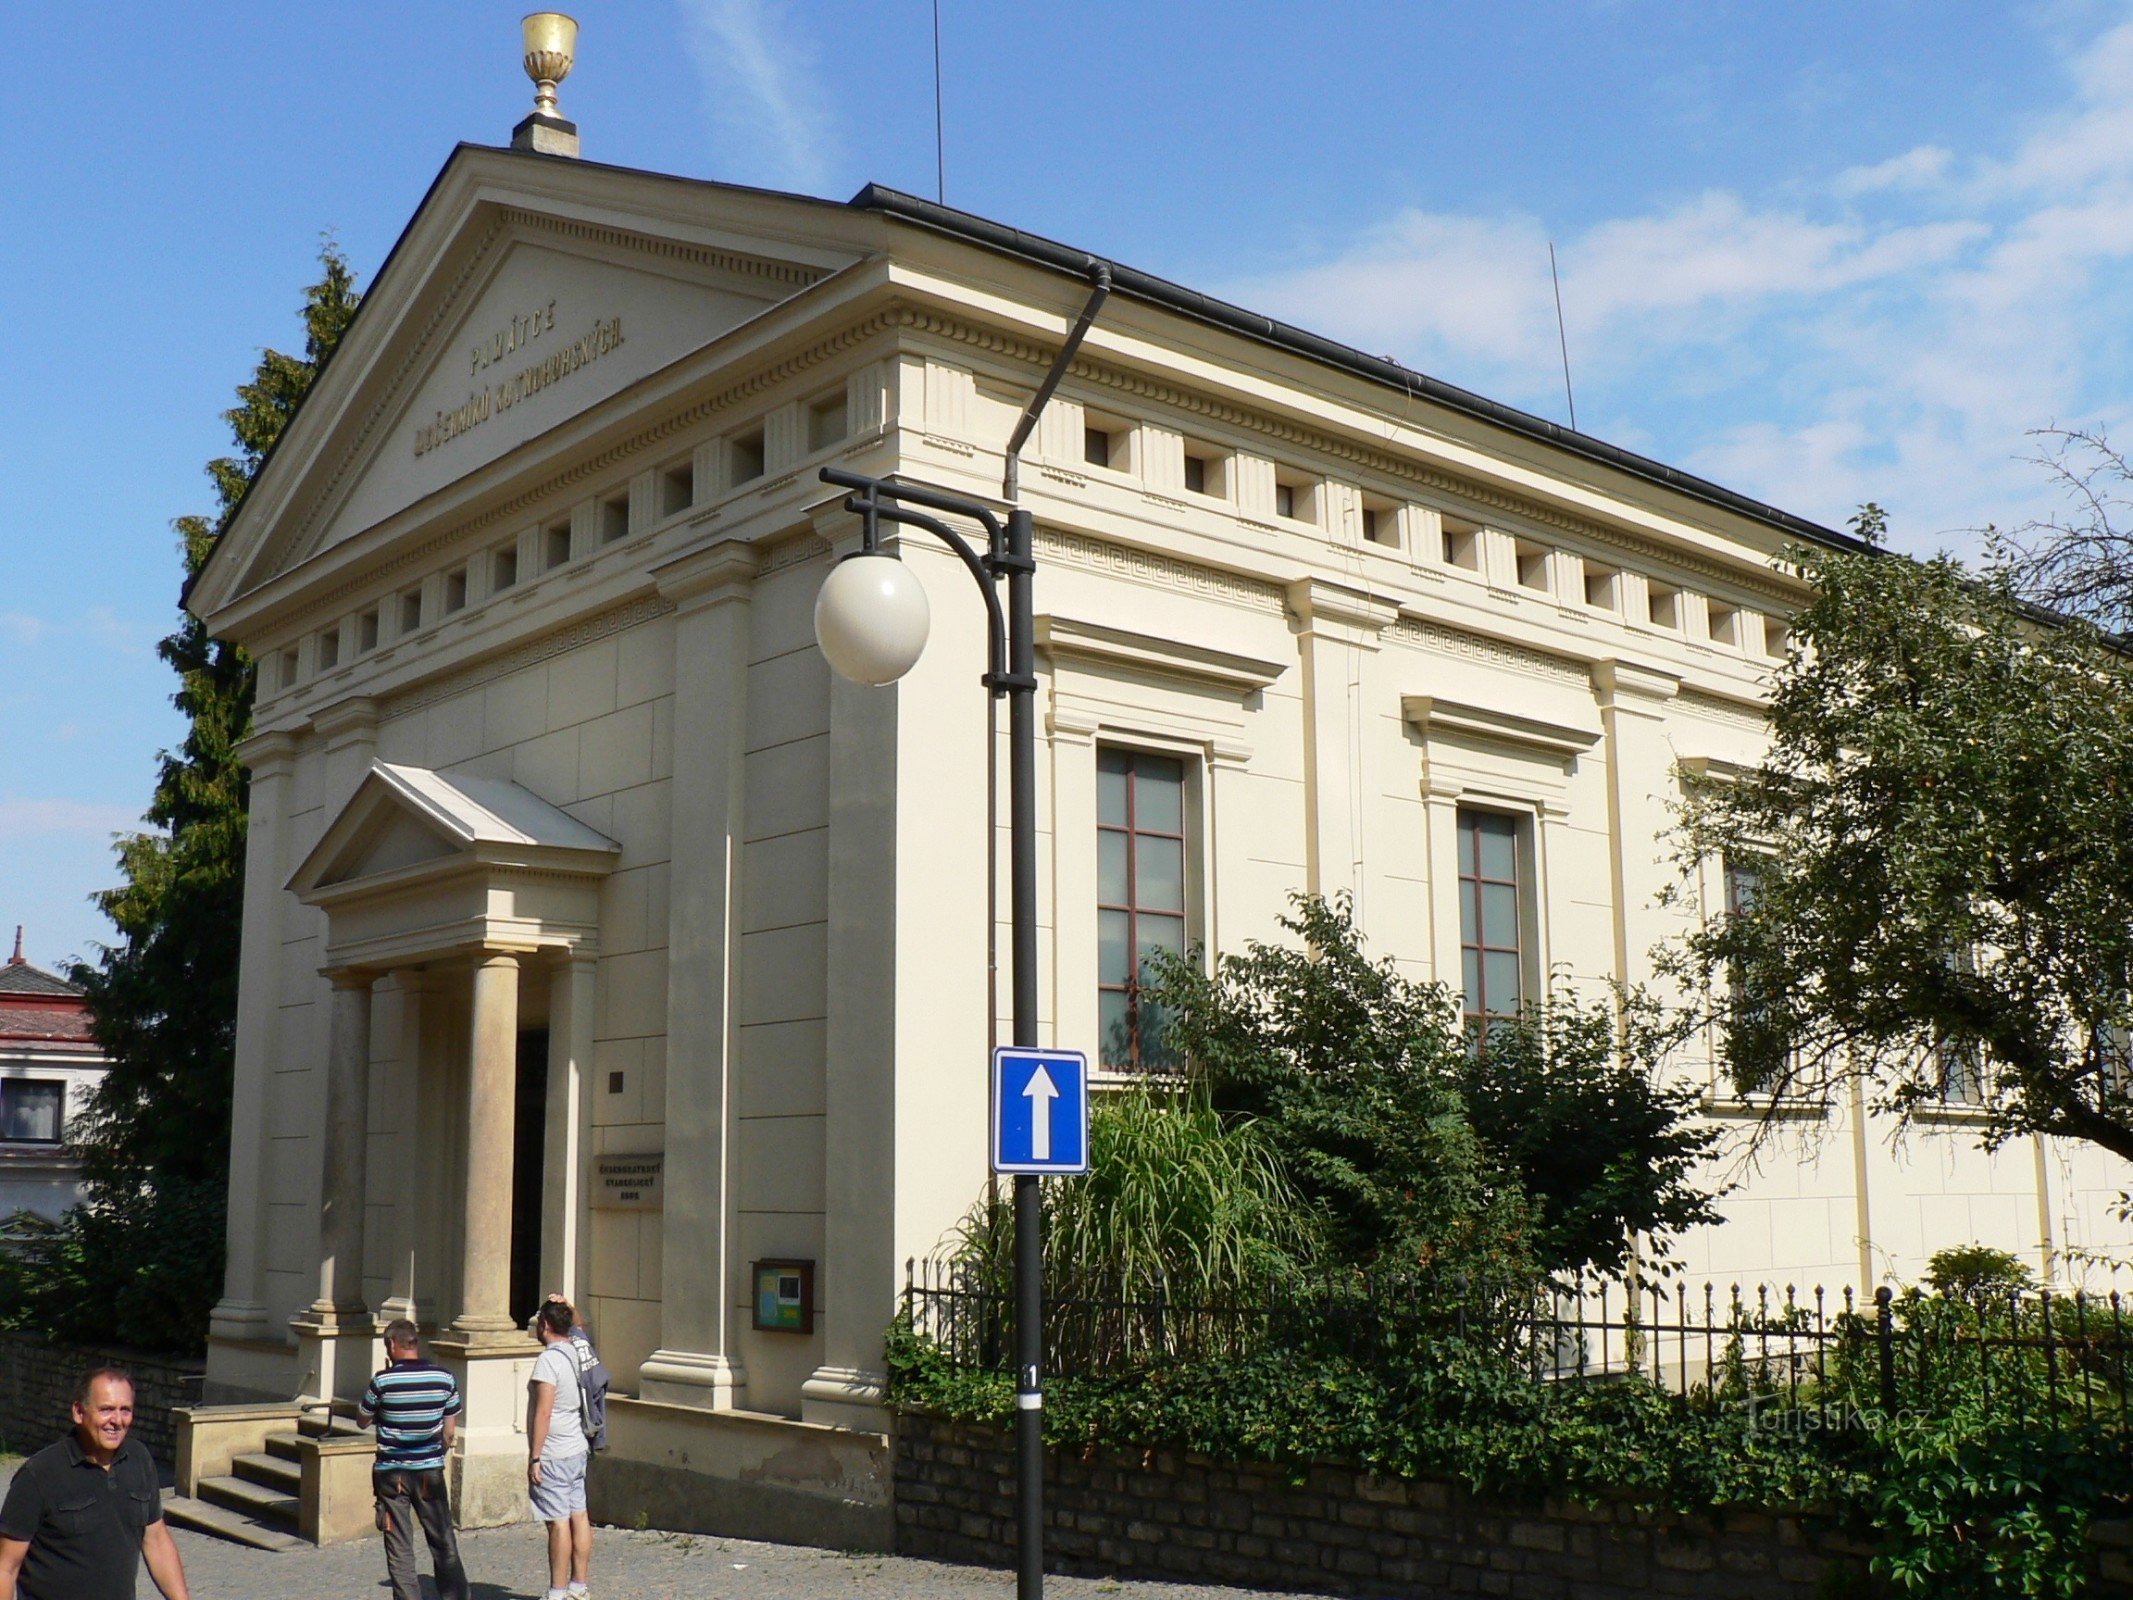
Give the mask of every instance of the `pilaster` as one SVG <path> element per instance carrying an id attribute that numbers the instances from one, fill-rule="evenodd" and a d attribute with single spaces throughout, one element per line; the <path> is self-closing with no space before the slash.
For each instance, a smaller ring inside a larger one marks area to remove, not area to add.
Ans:
<path id="1" fill-rule="evenodd" d="M 660 590 L 676 602 L 673 786 L 693 803 L 675 807 L 671 860 L 666 1082 L 661 1344 L 640 1368 L 640 1398 L 717 1409 L 733 1409 L 745 1399 L 746 1374 L 736 1352 L 735 1308 L 742 1295 L 741 1267 L 731 1259 L 735 1217 L 734 1172 L 739 1019 L 737 1013 L 751 605 L 758 558 L 750 547 L 719 544 L 658 572 Z"/>
<path id="2" fill-rule="evenodd" d="M 1317 579 L 1301 579 L 1288 586 L 1288 607 L 1300 654 L 1304 742 L 1307 893 L 1329 897 L 1342 891 L 1354 896 L 1359 925 L 1364 921 L 1365 855 L 1368 816 L 1375 792 L 1369 706 L 1376 704 L 1368 661 L 1378 653 L 1382 631 L 1398 618 L 1397 604 L 1355 589 Z"/>
<path id="3" fill-rule="evenodd" d="M 279 990 L 289 781 L 299 742 L 291 732 L 278 730 L 254 734 L 234 752 L 251 770 L 239 977 L 238 1023 L 234 1064 L 224 1292 L 210 1315 L 210 1339 L 244 1343 L 281 1342 L 283 1330 L 270 1322 L 264 1278 L 266 1206 L 261 1184 L 269 1159 L 269 1102 L 281 1003 Z"/>

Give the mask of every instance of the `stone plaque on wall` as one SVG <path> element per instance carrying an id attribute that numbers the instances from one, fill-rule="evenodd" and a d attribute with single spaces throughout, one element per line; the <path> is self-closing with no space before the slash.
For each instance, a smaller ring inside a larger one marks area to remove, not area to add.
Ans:
<path id="1" fill-rule="evenodd" d="M 663 1153 L 601 1156 L 595 1161 L 595 1177 L 590 1203 L 594 1208 L 617 1209 L 661 1209 L 663 1189 Z"/>

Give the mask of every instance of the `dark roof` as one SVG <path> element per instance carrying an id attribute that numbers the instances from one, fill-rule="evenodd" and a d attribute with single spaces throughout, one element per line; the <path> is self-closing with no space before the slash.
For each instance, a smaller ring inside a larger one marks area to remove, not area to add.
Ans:
<path id="1" fill-rule="evenodd" d="M 19 932 L 15 954 L 0 966 L 0 996 L 46 996 L 79 999 L 83 993 L 81 988 L 56 975 L 28 963 L 20 954 Z"/>

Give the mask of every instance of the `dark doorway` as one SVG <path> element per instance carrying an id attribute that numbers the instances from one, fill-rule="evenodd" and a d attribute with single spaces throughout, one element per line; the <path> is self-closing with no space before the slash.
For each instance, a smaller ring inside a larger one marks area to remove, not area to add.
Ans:
<path id="1" fill-rule="evenodd" d="M 512 1316 L 521 1319 L 530 1317 L 548 1287 L 540 1283 L 549 1033 L 543 1029 L 520 1032 L 517 1044 L 509 1304 Z"/>

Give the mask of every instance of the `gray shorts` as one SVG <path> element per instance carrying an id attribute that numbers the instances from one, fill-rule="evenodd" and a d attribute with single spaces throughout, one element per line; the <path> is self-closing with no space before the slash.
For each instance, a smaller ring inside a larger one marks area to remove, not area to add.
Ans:
<path id="1" fill-rule="evenodd" d="M 562 1521 L 587 1510 L 586 1479 L 589 1451 L 565 1457 L 545 1456 L 541 1468 L 541 1482 L 530 1487 L 530 1500 L 535 1518 L 544 1523 Z"/>

